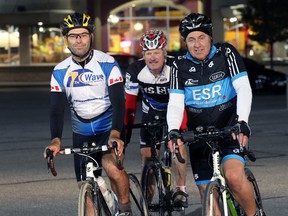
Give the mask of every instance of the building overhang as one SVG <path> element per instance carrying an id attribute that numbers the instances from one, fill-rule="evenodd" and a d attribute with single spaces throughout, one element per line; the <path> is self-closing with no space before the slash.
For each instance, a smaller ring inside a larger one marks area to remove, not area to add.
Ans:
<path id="1" fill-rule="evenodd" d="M 0 14 L 0 25 L 17 25 L 15 26 L 27 25 L 32 26 L 30 25 L 35 25 L 39 22 L 43 22 L 44 26 L 46 24 L 50 25 L 55 24 L 59 24 L 67 14 L 70 14 L 76 12 L 72 10 L 36 10 L 34 11 L 27 11 L 11 13 L 4 14 Z"/>

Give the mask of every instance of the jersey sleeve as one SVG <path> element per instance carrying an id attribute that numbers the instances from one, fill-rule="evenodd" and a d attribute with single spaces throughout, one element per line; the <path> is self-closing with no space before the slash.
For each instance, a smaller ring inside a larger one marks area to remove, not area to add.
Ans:
<path id="1" fill-rule="evenodd" d="M 232 79 L 232 84 L 236 92 L 237 96 L 237 109 L 238 121 L 243 121 L 248 122 L 249 116 L 251 111 L 252 101 L 252 90 L 249 82 L 248 75 L 245 65 L 245 64 L 236 48 L 230 44 L 227 44 L 226 47 L 226 53 L 225 51 L 230 72 L 230 75 Z"/>
<path id="2" fill-rule="evenodd" d="M 138 73 L 140 72 L 142 68 L 141 69 L 144 60 L 139 60 L 129 65 L 129 66 L 127 70 L 126 76 L 125 87 L 125 92 L 128 94 L 132 95 L 137 96 L 139 92 L 139 83 L 137 77 Z"/>
<path id="3" fill-rule="evenodd" d="M 175 129 L 179 130 L 181 126 L 181 124 L 186 124 L 181 121 L 183 121 L 184 107 L 184 90 L 182 85 L 181 85 L 178 67 L 175 60 L 171 68 L 170 79 L 170 83 L 169 100 L 167 110 L 167 117 L 168 131 Z"/>

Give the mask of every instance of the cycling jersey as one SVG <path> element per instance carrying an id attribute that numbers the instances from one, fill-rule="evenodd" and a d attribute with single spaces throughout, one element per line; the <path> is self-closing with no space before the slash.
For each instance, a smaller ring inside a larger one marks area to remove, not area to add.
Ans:
<path id="1" fill-rule="evenodd" d="M 52 113 L 59 113 L 59 106 L 62 106 L 57 101 L 61 92 L 66 94 L 71 111 L 72 119 L 72 129 L 74 133 L 88 136 L 106 132 L 112 129 L 115 129 L 121 131 L 123 125 L 124 109 L 124 98 L 123 79 L 118 64 L 114 59 L 114 58 L 98 50 L 93 50 L 88 59 L 85 60 L 85 64 L 83 67 L 70 56 L 55 67 L 53 71 L 50 84 L 51 86 Z M 61 136 L 61 125 L 59 128 L 59 121 L 53 119 L 53 114 L 51 114 L 51 134 L 52 138 Z M 117 107 L 117 109 L 112 109 L 113 107 Z M 113 114 L 113 121 L 112 118 L 112 112 Z"/>
<path id="2" fill-rule="evenodd" d="M 251 107 L 251 91 L 245 66 L 239 54 L 232 45 L 226 43 L 221 46 L 212 45 L 211 50 L 207 58 L 204 62 L 200 62 L 193 58 L 188 51 L 185 56 L 178 57 L 175 66 L 171 66 L 171 84 L 170 95 L 173 100 L 171 104 L 171 110 L 173 110 L 173 105 L 178 106 L 185 101 L 185 107 L 188 118 L 188 128 L 193 129 L 200 125 L 212 125 L 221 128 L 225 126 L 234 124 L 238 118 L 247 122 Z M 180 109 L 178 113 L 174 111 L 168 112 L 168 122 L 169 130 L 174 129 L 179 129 L 179 121 L 175 123 L 174 119 L 177 119 L 183 113 Z"/>
<path id="3" fill-rule="evenodd" d="M 170 85 L 170 67 L 173 63 L 174 57 L 170 56 L 166 58 L 166 62 L 162 70 L 159 75 L 155 76 L 149 69 L 146 65 L 144 59 L 141 59 L 129 66 L 127 70 L 125 88 L 126 93 L 132 95 L 137 96 L 140 90 L 142 94 L 143 109 L 142 112 L 147 113 L 150 108 L 160 111 L 166 111 L 167 107 L 169 96 L 168 90 Z"/>
<path id="4" fill-rule="evenodd" d="M 142 123 L 154 121 L 157 114 L 161 119 L 166 117 L 167 106 L 169 98 L 170 74 L 170 67 L 174 60 L 174 57 L 168 56 L 164 65 L 161 72 L 156 76 L 151 72 L 145 63 L 144 59 L 141 59 L 134 63 L 129 66 L 127 70 L 125 87 L 126 95 L 126 105 L 125 124 L 128 125 L 133 124 L 135 117 L 137 98 L 140 91 L 142 95 L 142 117 L 141 121 Z M 141 128 L 140 133 L 141 138 L 140 143 L 141 148 L 151 145 L 152 140 L 150 132 L 143 128 Z M 163 135 L 163 130 L 159 128 L 157 135 L 158 139 L 162 139 Z"/>
<path id="5" fill-rule="evenodd" d="M 170 96 L 167 116 L 168 130 L 179 129 L 180 121 L 184 107 L 184 103 L 188 121 L 187 124 L 188 130 L 194 130 L 198 126 L 213 126 L 220 128 L 235 124 L 237 120 L 243 120 L 247 122 L 250 113 L 252 96 L 246 69 L 241 57 L 235 48 L 229 44 L 225 43 L 221 45 L 213 45 L 207 58 L 204 62 L 200 62 L 193 58 L 188 51 L 185 56 L 180 56 L 171 68 L 171 81 Z M 211 149 L 201 142 L 189 145 L 190 161 L 196 185 L 207 184 L 211 178 L 213 173 L 211 166 Z M 224 161 L 231 158 L 244 162 L 243 154 L 240 151 L 238 142 L 232 140 L 221 143 L 223 151 L 221 155 Z"/>

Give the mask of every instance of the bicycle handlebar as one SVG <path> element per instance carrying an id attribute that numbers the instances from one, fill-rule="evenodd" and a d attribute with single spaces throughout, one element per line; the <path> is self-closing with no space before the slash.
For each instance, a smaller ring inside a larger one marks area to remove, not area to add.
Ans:
<path id="1" fill-rule="evenodd" d="M 120 157 L 118 153 L 118 148 L 117 142 L 114 141 L 112 144 L 112 148 L 107 145 L 93 147 L 73 148 L 69 147 L 65 148 L 61 148 L 60 151 L 64 153 L 61 154 L 67 155 L 75 153 L 78 154 L 80 153 L 88 155 L 89 153 L 96 152 L 104 152 L 110 150 L 108 149 L 113 149 L 116 156 L 116 160 L 117 166 L 119 169 L 123 169 L 122 163 Z M 48 147 L 46 150 L 46 157 L 47 161 L 48 171 L 50 170 L 53 176 L 57 176 L 57 173 L 55 167 L 53 152 Z"/>
<path id="2" fill-rule="evenodd" d="M 226 139 L 230 139 L 231 138 L 233 133 L 237 136 L 239 133 L 239 128 L 234 126 L 227 127 L 220 129 L 215 128 L 214 126 L 203 127 L 199 126 L 201 127 L 197 127 L 195 131 L 187 131 L 183 133 L 182 134 L 182 138 L 184 142 L 192 143 L 197 141 L 201 139 L 204 140 L 210 141 L 212 140 L 216 140 L 220 138 Z M 246 148 L 247 147 L 243 147 L 239 144 L 243 153 L 253 162 L 256 161 L 256 157 L 254 153 Z"/>

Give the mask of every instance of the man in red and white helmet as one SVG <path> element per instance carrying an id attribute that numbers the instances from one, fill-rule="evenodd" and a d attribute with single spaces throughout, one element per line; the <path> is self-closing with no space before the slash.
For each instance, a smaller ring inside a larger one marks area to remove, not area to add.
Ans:
<path id="1" fill-rule="evenodd" d="M 149 30 L 143 34 L 140 40 L 140 45 L 143 51 L 143 58 L 132 64 L 127 69 L 125 89 L 126 93 L 126 102 L 125 125 L 128 126 L 134 123 L 137 104 L 137 97 L 141 91 L 142 99 L 142 117 L 141 122 L 144 123 L 153 122 L 156 116 L 166 122 L 166 114 L 169 95 L 168 91 L 170 86 L 170 67 L 174 61 L 174 57 L 168 56 L 166 51 L 167 39 L 164 33 L 158 30 Z M 182 164 L 176 160 L 173 160 L 177 182 L 177 186 L 175 194 L 174 206 L 179 207 L 188 207 L 187 201 L 186 184 L 186 163 Z M 152 141 L 151 134 L 144 128 L 140 128 L 140 147 L 142 159 L 142 167 L 151 156 L 151 147 Z M 126 145 L 130 142 L 132 131 L 131 129 L 126 129 Z M 157 131 L 157 138 L 161 139 L 164 133 L 163 128 Z M 187 155 L 185 148 L 181 148 L 180 152 L 183 158 L 186 159 Z"/>

